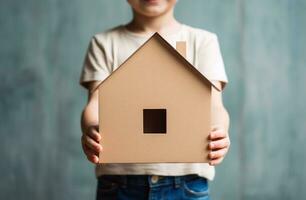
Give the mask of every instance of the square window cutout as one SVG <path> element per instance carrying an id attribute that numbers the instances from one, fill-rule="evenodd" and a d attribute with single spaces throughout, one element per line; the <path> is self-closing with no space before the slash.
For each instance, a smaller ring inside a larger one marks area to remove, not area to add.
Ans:
<path id="1" fill-rule="evenodd" d="M 143 109 L 143 132 L 146 133 L 166 133 L 166 109 Z"/>

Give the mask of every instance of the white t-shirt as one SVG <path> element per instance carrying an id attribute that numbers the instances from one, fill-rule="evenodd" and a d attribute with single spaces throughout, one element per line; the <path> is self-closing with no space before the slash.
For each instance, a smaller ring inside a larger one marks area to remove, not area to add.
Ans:
<path id="1" fill-rule="evenodd" d="M 143 35 L 131 32 L 122 25 L 94 35 L 91 39 L 84 61 L 80 81 L 81 86 L 84 82 L 93 81 L 102 81 L 124 62 L 127 58 L 143 44 L 151 35 Z M 224 87 L 228 81 L 226 74 L 217 36 L 215 34 L 205 30 L 196 28 L 183 24 L 178 32 L 168 35 L 162 35 L 175 49 L 176 41 L 186 41 L 187 46 L 186 59 L 196 68 L 211 81 L 221 81 Z M 97 176 L 104 174 L 148 174 L 173 176 L 191 174 L 197 174 L 210 180 L 214 178 L 215 171 L 213 167 L 205 163 L 166 163 L 138 164 L 98 164 L 95 171 Z"/>

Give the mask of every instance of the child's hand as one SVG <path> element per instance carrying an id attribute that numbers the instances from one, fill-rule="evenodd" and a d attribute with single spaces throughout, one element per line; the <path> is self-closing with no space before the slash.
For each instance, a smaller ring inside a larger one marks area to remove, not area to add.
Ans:
<path id="1" fill-rule="evenodd" d="M 88 160 L 93 163 L 96 164 L 99 162 L 99 154 L 102 150 L 102 147 L 99 143 L 101 139 L 101 136 L 98 131 L 98 127 L 96 126 L 90 126 L 85 133 L 83 133 L 81 140 L 83 150 L 86 155 Z"/>
<path id="2" fill-rule="evenodd" d="M 219 127 L 214 127 L 210 133 L 209 138 L 210 141 L 208 145 L 208 149 L 210 150 L 208 157 L 210 160 L 209 164 L 213 166 L 220 164 L 223 160 L 229 149 L 230 145 L 230 140 L 228 134 L 223 129 Z"/>

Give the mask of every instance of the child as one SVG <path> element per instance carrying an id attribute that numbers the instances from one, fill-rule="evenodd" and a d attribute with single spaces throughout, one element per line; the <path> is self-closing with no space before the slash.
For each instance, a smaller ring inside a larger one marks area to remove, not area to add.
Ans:
<path id="1" fill-rule="evenodd" d="M 89 90 L 88 102 L 82 114 L 82 146 L 88 160 L 96 164 L 96 175 L 98 179 L 97 194 L 97 199 L 146 199 L 209 199 L 209 193 L 207 181 L 214 179 L 214 165 L 221 163 L 229 148 L 230 142 L 228 135 L 229 117 L 227 112 L 223 105 L 221 92 L 213 89 L 212 94 L 212 129 L 209 136 L 209 164 L 203 163 L 180 163 L 124 164 L 97 164 L 99 152 L 103 150 L 103 137 L 99 134 L 98 123 L 98 94 L 92 90 L 123 62 L 155 32 L 159 32 L 169 43 L 175 45 L 175 41 L 187 41 L 187 59 L 202 73 L 217 85 L 223 89 L 227 83 L 227 79 L 217 37 L 214 33 L 192 27 L 178 22 L 174 17 L 173 11 L 177 0 L 127 0 L 133 11 L 133 18 L 131 22 L 125 25 L 121 25 L 105 32 L 99 33 L 93 36 L 88 48 L 81 76 L 80 83 Z"/>

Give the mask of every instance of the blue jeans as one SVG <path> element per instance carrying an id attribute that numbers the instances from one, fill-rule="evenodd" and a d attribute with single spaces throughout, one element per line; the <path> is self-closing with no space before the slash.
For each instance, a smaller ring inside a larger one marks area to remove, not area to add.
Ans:
<path id="1" fill-rule="evenodd" d="M 209 192 L 207 179 L 196 175 L 174 176 L 141 175 L 101 175 L 98 179 L 97 189 L 97 193 L 96 200 L 111 200 L 115 199 L 122 200 L 141 200 L 143 199 L 150 200 L 209 200 Z"/>

